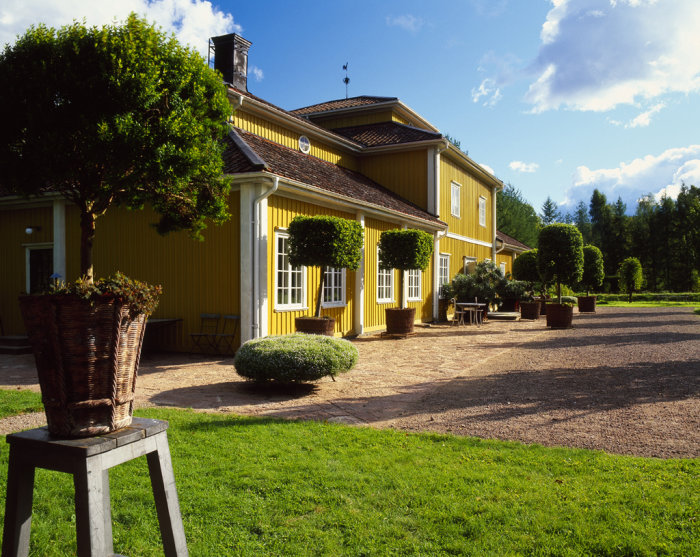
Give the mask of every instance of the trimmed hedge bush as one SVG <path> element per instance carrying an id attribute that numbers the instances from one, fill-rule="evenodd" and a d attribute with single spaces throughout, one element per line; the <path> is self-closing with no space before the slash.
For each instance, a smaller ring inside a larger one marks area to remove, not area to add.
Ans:
<path id="1" fill-rule="evenodd" d="M 548 283 L 555 282 L 557 286 L 557 297 L 561 300 L 561 284 L 572 286 L 576 284 L 582 279 L 584 258 L 583 251 L 583 241 L 581 232 L 573 225 L 557 223 L 546 226 L 540 231 L 537 258 L 537 266 L 542 280 Z"/>
<path id="2" fill-rule="evenodd" d="M 599 288 L 602 284 L 605 277 L 603 256 L 601 250 L 597 247 L 593 245 L 585 245 L 583 248 L 584 261 L 583 262 L 583 275 L 580 284 L 586 291 L 587 296 L 591 290 Z"/>
<path id="3" fill-rule="evenodd" d="M 349 371 L 358 361 L 358 352 L 354 345 L 345 340 L 327 336 L 298 333 L 289 335 L 256 339 L 243 344 L 234 357 L 234 365 L 238 374 L 248 379 L 259 382 L 268 382 L 293 383 L 315 381 L 325 376 L 335 377 L 338 373 Z"/>
<path id="4" fill-rule="evenodd" d="M 643 284 L 643 276 L 642 267 L 639 259 L 632 257 L 627 257 L 622 263 L 619 270 L 620 280 L 620 289 L 624 292 L 628 292 L 629 296 L 628 301 L 631 303 L 633 292 L 640 290 Z"/>

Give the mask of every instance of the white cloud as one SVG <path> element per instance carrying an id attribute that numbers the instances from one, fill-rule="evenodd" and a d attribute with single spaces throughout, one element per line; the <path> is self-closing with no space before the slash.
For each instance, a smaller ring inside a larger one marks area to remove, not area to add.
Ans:
<path id="1" fill-rule="evenodd" d="M 175 34 L 179 41 L 194 48 L 206 58 L 209 37 L 235 32 L 241 32 L 241 26 L 235 23 L 232 15 L 221 11 L 206 0 L 119 0 L 119 2 L 110 2 L 90 0 L 3 0 L 0 10 L 0 44 L 12 43 L 32 24 L 43 23 L 51 27 L 58 27 L 85 19 L 87 24 L 100 26 L 124 20 L 132 11 L 163 28 L 167 32 Z"/>
<path id="2" fill-rule="evenodd" d="M 484 169 L 491 174 L 495 176 L 495 173 L 492 167 L 483 163 L 479 163 L 479 166 Z"/>
<path id="3" fill-rule="evenodd" d="M 425 22 L 422 19 L 410 14 L 404 14 L 406 15 L 394 16 L 386 16 L 386 24 L 389 26 L 395 26 L 411 32 L 416 32 L 420 30 Z"/>
<path id="4" fill-rule="evenodd" d="M 700 92 L 700 35 L 695 31 L 700 25 L 700 2 L 695 0 L 552 0 L 552 6 L 542 27 L 540 52 L 531 67 L 536 76 L 527 93 L 526 100 L 533 105 L 533 113 L 562 108 L 575 110 L 608 111 L 621 104 L 634 104 L 670 93 Z"/>
<path id="5" fill-rule="evenodd" d="M 513 161 L 509 163 L 509 167 L 513 170 L 518 172 L 527 173 L 534 173 L 539 168 L 539 164 L 534 162 L 530 163 L 526 163 L 521 161 Z"/>
<path id="6" fill-rule="evenodd" d="M 473 88 L 471 92 L 473 102 L 476 103 L 483 101 L 483 106 L 490 107 L 495 106 L 502 97 L 502 95 L 499 87 L 497 87 L 495 82 L 492 78 L 484 79 L 478 88 Z"/>
<path id="7" fill-rule="evenodd" d="M 681 184 L 692 185 L 700 185 L 700 145 L 691 145 L 687 147 L 669 149 L 658 155 L 649 155 L 634 160 L 628 163 L 622 162 L 618 167 L 614 168 L 592 170 L 585 166 L 579 166 L 574 173 L 571 186 L 566 193 L 566 199 L 562 204 L 571 208 L 582 200 L 588 203 L 594 188 L 606 194 L 609 202 L 614 202 L 619 196 L 627 205 L 628 211 L 634 211 L 638 199 L 651 193 L 658 198 L 664 193 L 675 198 L 680 190 Z"/>
<path id="8" fill-rule="evenodd" d="M 263 70 L 255 66 L 252 66 L 249 70 L 249 74 L 252 74 L 256 81 L 259 82 L 263 80 L 264 76 Z"/>
<path id="9" fill-rule="evenodd" d="M 650 125 L 652 117 L 666 107 L 666 103 L 661 102 L 652 106 L 648 109 L 638 115 L 627 123 L 613 119 L 608 119 L 609 123 L 619 127 L 629 128 L 646 127 Z"/>

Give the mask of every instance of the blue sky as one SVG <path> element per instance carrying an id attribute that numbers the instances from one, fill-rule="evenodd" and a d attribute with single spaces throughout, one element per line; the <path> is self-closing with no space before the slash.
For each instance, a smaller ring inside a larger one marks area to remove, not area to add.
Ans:
<path id="1" fill-rule="evenodd" d="M 420 1 L 308 0 L 304 2 L 264 1 L 250 2 L 183 0 L 4 0 L 0 8 L 0 44 L 11 42 L 33 22 L 59 26 L 78 18 L 99 25 L 122 19 L 132 10 L 155 22 L 206 55 L 207 37 L 236 31 L 253 43 L 249 55 L 249 91 L 288 110 L 345 96 L 343 63 L 349 63 L 349 95 L 395 96 L 451 137 L 457 138 L 473 159 L 492 170 L 498 178 L 519 188 L 537 211 L 549 195 L 568 212 L 580 199 L 588 203 L 594 187 L 603 191 L 611 202 L 621 196 L 632 213 L 640 196 L 665 191 L 674 198 L 681 183 L 700 185 L 700 11 L 699 0 L 488 0 Z"/>

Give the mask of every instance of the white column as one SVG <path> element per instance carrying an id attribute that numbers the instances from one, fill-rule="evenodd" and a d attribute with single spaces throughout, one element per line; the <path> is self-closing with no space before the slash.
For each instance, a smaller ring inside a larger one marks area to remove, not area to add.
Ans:
<path id="1" fill-rule="evenodd" d="M 364 305 L 365 263 L 365 241 L 363 238 L 363 246 L 361 252 L 360 264 L 355 274 L 355 281 L 353 311 L 353 328 L 356 335 L 361 335 L 364 331 Z M 357 219 L 364 232 L 365 226 L 365 218 L 363 213 L 357 213 Z"/>
<path id="2" fill-rule="evenodd" d="M 434 246 L 433 279 L 433 320 L 438 321 L 438 310 L 440 285 L 439 281 L 440 263 L 440 258 L 439 237 L 437 231 L 434 235 Z"/>
<path id="3" fill-rule="evenodd" d="M 53 273 L 59 275 L 63 281 L 67 280 L 66 261 L 66 236 L 65 213 L 65 199 L 57 199 L 53 201 Z"/>
<path id="4" fill-rule="evenodd" d="M 240 191 L 240 279 L 240 310 L 241 320 L 240 324 L 241 334 L 241 344 L 254 338 L 254 318 L 253 283 L 253 217 L 254 201 L 256 194 L 256 189 L 252 183 L 241 184 Z"/>

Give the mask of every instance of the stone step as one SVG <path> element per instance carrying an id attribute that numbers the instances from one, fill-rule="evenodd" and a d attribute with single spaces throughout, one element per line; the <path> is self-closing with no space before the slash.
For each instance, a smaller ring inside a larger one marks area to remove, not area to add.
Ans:
<path id="1" fill-rule="evenodd" d="M 32 347 L 28 345 L 6 345 L 0 344 L 0 354 L 16 355 L 23 354 L 28 354 L 32 353 Z"/>

